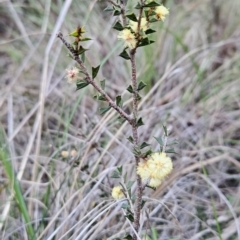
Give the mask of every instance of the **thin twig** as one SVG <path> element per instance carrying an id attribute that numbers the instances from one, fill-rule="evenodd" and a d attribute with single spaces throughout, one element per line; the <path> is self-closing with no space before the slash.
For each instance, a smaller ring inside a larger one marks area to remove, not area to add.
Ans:
<path id="1" fill-rule="evenodd" d="M 134 122 L 133 119 L 118 106 L 117 105 L 103 89 L 99 86 L 97 84 L 92 78 L 88 72 L 88 71 L 82 60 L 80 59 L 78 54 L 76 50 L 65 40 L 62 33 L 60 31 L 57 35 L 57 37 L 61 39 L 61 40 L 71 53 L 74 59 L 79 65 L 81 69 L 84 73 L 86 76 L 86 81 L 94 87 L 106 100 L 109 104 L 109 106 L 115 109 L 121 116 L 122 117 L 128 121 L 131 126 Z"/>
<path id="2" fill-rule="evenodd" d="M 120 0 L 121 15 L 122 15 L 123 26 L 125 27 L 127 24 L 126 14 L 124 1 L 122 0 Z"/>
<path id="3" fill-rule="evenodd" d="M 132 75 L 133 98 L 133 106 L 134 124 L 132 125 L 132 129 L 134 145 L 135 148 L 138 148 L 138 129 L 137 125 L 138 111 L 138 96 L 137 83 L 135 55 L 136 55 L 136 51 L 137 45 L 136 48 L 131 50 L 130 52 L 130 56 Z M 137 168 L 141 158 L 135 155 L 135 164 L 137 183 L 137 196 L 135 209 L 134 218 L 134 228 L 137 233 L 138 233 L 140 225 L 140 216 L 141 212 L 142 198 L 144 187 L 142 186 L 142 182 L 141 178 L 137 173 Z M 141 24 L 141 20 L 143 11 L 142 7 L 139 12 L 138 25 L 136 33 L 138 37 L 139 35 Z M 133 240 L 137 240 L 137 235 L 135 234 L 134 233 Z"/>

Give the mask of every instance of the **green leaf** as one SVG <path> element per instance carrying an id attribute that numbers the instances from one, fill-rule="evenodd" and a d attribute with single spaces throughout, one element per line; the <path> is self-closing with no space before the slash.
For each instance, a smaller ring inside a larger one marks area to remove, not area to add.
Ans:
<path id="1" fill-rule="evenodd" d="M 81 55 L 81 58 L 82 62 L 85 62 L 85 53 L 84 51 Z M 85 74 L 85 73 L 84 72 L 84 74 Z"/>
<path id="2" fill-rule="evenodd" d="M 144 142 L 140 145 L 140 149 L 142 149 L 148 146 L 149 146 L 151 145 L 145 142 Z"/>
<path id="3" fill-rule="evenodd" d="M 132 214 L 128 214 L 124 216 L 127 218 L 132 222 L 134 222 L 134 218 Z M 132 239 L 132 238 L 131 237 L 131 239 Z"/>
<path id="4" fill-rule="evenodd" d="M 125 51 L 127 50 L 123 50 L 119 55 L 121 57 L 127 60 L 131 59 L 127 52 Z"/>
<path id="5" fill-rule="evenodd" d="M 139 118 L 137 122 L 136 126 L 139 127 L 145 124 L 143 123 L 142 118 Z"/>
<path id="6" fill-rule="evenodd" d="M 142 200 L 141 205 L 141 209 L 142 209 L 146 202 L 146 200 Z"/>
<path id="7" fill-rule="evenodd" d="M 165 150 L 166 153 L 175 153 L 176 154 L 175 150 L 173 148 Z"/>
<path id="8" fill-rule="evenodd" d="M 165 125 L 161 125 L 163 126 L 165 136 L 169 136 L 168 135 L 167 127 Z"/>
<path id="9" fill-rule="evenodd" d="M 139 4 L 141 3 L 137 3 L 137 6 L 136 4 L 135 9 L 141 9 L 143 7 Z"/>
<path id="10" fill-rule="evenodd" d="M 136 195 L 133 195 L 131 198 L 132 202 L 134 203 L 137 198 Z"/>
<path id="11" fill-rule="evenodd" d="M 131 235 L 129 234 L 123 237 L 125 238 L 122 239 L 132 240 L 133 239 Z"/>
<path id="12" fill-rule="evenodd" d="M 134 147 L 132 151 L 135 156 L 140 156 L 141 154 L 141 152 L 138 147 Z"/>
<path id="13" fill-rule="evenodd" d="M 121 117 L 118 117 L 117 119 L 120 124 L 122 124 L 126 121 L 125 118 Z"/>
<path id="14" fill-rule="evenodd" d="M 150 34 L 156 32 L 155 30 L 151 29 L 147 29 L 145 32 L 145 34 Z"/>
<path id="15" fill-rule="evenodd" d="M 155 42 L 152 40 L 147 39 L 149 38 L 145 38 L 143 39 L 142 39 L 138 46 L 139 47 L 141 47 L 149 45 Z"/>
<path id="16" fill-rule="evenodd" d="M 114 171 L 111 176 L 111 178 L 120 178 L 120 176 L 118 172 L 116 171 Z"/>
<path id="17" fill-rule="evenodd" d="M 117 21 L 113 27 L 113 29 L 120 31 L 122 31 L 124 28 L 119 21 L 118 22 Z"/>
<path id="18" fill-rule="evenodd" d="M 118 167 L 117 168 L 117 169 L 120 175 L 122 174 L 122 166 Z"/>
<path id="19" fill-rule="evenodd" d="M 133 140 L 132 136 L 130 136 L 126 139 L 133 144 L 134 140 Z"/>
<path id="20" fill-rule="evenodd" d="M 127 89 L 130 93 L 133 93 L 134 92 L 132 86 L 130 84 Z"/>
<path id="21" fill-rule="evenodd" d="M 125 209 L 129 209 L 130 207 L 128 204 L 124 203 L 121 205 L 121 208 Z"/>
<path id="22" fill-rule="evenodd" d="M 148 150 L 144 153 L 142 154 L 142 158 L 146 158 L 153 153 L 152 150 L 153 149 L 150 149 Z"/>
<path id="23" fill-rule="evenodd" d="M 93 79 L 97 76 L 100 66 L 101 65 L 97 66 L 96 68 L 92 67 L 92 79 Z"/>
<path id="24" fill-rule="evenodd" d="M 117 16 L 121 15 L 121 11 L 117 10 L 115 10 L 113 14 L 113 16 Z"/>
<path id="25" fill-rule="evenodd" d="M 81 46 L 80 46 L 78 51 L 78 55 L 80 55 L 84 53 L 84 52 L 88 50 L 89 49 L 85 49 Z"/>
<path id="26" fill-rule="evenodd" d="M 73 58 L 71 59 L 74 59 L 72 55 L 69 53 L 68 52 L 67 57 Z"/>
<path id="27" fill-rule="evenodd" d="M 114 11 L 116 9 L 112 8 L 114 7 L 108 6 L 102 11 Z"/>
<path id="28" fill-rule="evenodd" d="M 147 84 L 145 84 L 145 83 L 141 81 L 138 86 L 137 89 L 139 91 L 143 89 L 143 88 L 147 86 Z"/>
<path id="29" fill-rule="evenodd" d="M 105 79 L 104 79 L 100 81 L 100 85 L 103 90 L 105 90 Z"/>
<path id="30" fill-rule="evenodd" d="M 158 22 L 158 19 L 154 18 L 152 18 L 149 20 L 149 24 L 150 23 Z"/>
<path id="31" fill-rule="evenodd" d="M 129 181 L 127 184 L 127 190 L 131 189 L 131 188 L 135 181 Z"/>
<path id="32" fill-rule="evenodd" d="M 143 6 L 145 7 L 155 7 L 160 6 L 160 4 L 154 1 L 153 1 L 145 5 Z"/>
<path id="33" fill-rule="evenodd" d="M 100 108 L 100 115 L 103 115 L 104 114 L 112 108 L 109 106 L 108 107 Z"/>
<path id="34" fill-rule="evenodd" d="M 157 187 L 152 187 L 148 185 L 145 186 L 147 187 L 154 190 L 155 192 L 156 188 Z"/>
<path id="35" fill-rule="evenodd" d="M 160 145 L 161 146 L 165 145 L 164 144 L 162 138 L 163 137 L 154 137 Z"/>
<path id="36" fill-rule="evenodd" d="M 116 97 L 116 102 L 117 106 L 121 107 L 122 105 L 122 99 L 120 95 Z"/>
<path id="37" fill-rule="evenodd" d="M 136 97 L 137 101 L 140 101 L 142 97 L 138 94 L 137 95 L 137 99 Z"/>
<path id="38" fill-rule="evenodd" d="M 90 38 L 84 38 L 80 40 L 81 42 L 86 41 L 93 40 Z"/>
<path id="39" fill-rule="evenodd" d="M 89 83 L 84 81 L 79 81 L 78 83 L 77 81 L 76 88 L 77 86 L 76 91 L 81 89 L 84 88 L 89 85 Z"/>
<path id="40" fill-rule="evenodd" d="M 98 100 L 102 101 L 106 101 L 106 99 L 103 95 L 99 95 L 101 96 L 98 96 Z"/>
<path id="41" fill-rule="evenodd" d="M 131 20 L 135 22 L 138 22 L 138 20 L 135 14 L 133 13 L 129 14 L 127 14 L 126 17 Z"/>

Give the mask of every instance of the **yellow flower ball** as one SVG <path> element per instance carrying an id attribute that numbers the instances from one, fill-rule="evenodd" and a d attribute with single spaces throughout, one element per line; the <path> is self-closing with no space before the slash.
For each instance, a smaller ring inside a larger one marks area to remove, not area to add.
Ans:
<path id="1" fill-rule="evenodd" d="M 115 186 L 112 190 L 112 196 L 115 200 L 119 200 L 125 198 L 124 194 L 123 193 L 122 188 L 119 186 Z"/>
<path id="2" fill-rule="evenodd" d="M 168 175 L 169 175 L 173 168 L 172 162 L 171 158 L 167 157 L 166 153 L 158 153 L 158 152 L 150 155 L 149 159 L 146 161 L 139 163 L 137 170 L 137 174 L 141 177 L 143 181 L 148 181 L 149 186 L 156 187 L 160 185 L 161 184 L 161 180 Z"/>
<path id="3" fill-rule="evenodd" d="M 128 29 L 125 29 L 121 31 L 118 36 L 119 39 L 123 39 L 125 43 L 125 45 L 129 47 L 130 49 L 134 49 L 136 47 L 137 41 L 134 34 Z"/>
<path id="4" fill-rule="evenodd" d="M 160 20 L 164 21 L 166 16 L 167 15 L 169 14 L 169 10 L 165 7 L 162 5 L 157 7 L 156 7 L 155 11 L 156 15 L 156 17 L 159 21 Z"/>
<path id="5" fill-rule="evenodd" d="M 148 28 L 149 27 L 149 23 L 146 18 L 141 18 L 141 22 L 140 29 L 141 30 L 145 32 Z M 138 26 L 138 22 L 130 21 L 129 24 L 130 22 L 130 26 L 132 30 L 136 33 L 137 31 Z"/>

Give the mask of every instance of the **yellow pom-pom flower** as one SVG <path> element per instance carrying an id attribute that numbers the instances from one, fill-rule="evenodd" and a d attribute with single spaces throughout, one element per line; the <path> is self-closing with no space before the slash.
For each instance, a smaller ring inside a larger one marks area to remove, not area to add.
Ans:
<path id="1" fill-rule="evenodd" d="M 67 74 L 66 78 L 67 78 L 69 83 L 71 83 L 76 82 L 76 81 L 79 77 L 79 69 L 75 67 L 71 68 L 73 69 L 66 69 Z"/>
<path id="2" fill-rule="evenodd" d="M 112 190 L 112 196 L 115 200 L 119 200 L 125 198 L 124 194 L 121 187 L 119 186 L 115 186 Z"/>
<path id="3" fill-rule="evenodd" d="M 148 185 L 153 187 L 157 187 L 161 184 L 161 180 L 168 175 L 169 175 L 173 168 L 172 162 L 171 158 L 167 157 L 166 153 L 157 153 L 159 152 L 151 154 L 150 158 L 146 161 L 139 163 L 137 170 L 137 174 L 141 177 L 143 181 L 148 181 Z"/>
<path id="4" fill-rule="evenodd" d="M 144 32 L 148 29 L 149 25 L 149 23 L 146 18 L 141 18 L 140 30 L 144 31 Z M 137 31 L 138 26 L 138 22 L 130 21 L 129 23 L 132 30 L 136 33 Z"/>
<path id="5" fill-rule="evenodd" d="M 136 47 L 137 41 L 134 34 L 128 29 L 125 29 L 121 31 L 118 36 L 119 39 L 123 39 L 125 43 L 125 45 L 129 47 L 130 49 L 134 49 Z"/>
<path id="6" fill-rule="evenodd" d="M 160 20 L 164 21 L 166 16 L 167 15 L 169 14 L 169 10 L 165 7 L 162 5 L 157 7 L 156 7 L 155 11 L 156 15 L 156 17 L 159 21 Z"/>

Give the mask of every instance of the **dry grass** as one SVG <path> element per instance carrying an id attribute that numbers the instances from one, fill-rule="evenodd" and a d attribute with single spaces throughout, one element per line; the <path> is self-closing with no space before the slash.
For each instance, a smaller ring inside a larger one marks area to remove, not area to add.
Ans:
<path id="1" fill-rule="evenodd" d="M 122 46 L 116 41 L 116 32 L 110 28 L 114 21 L 108 13 L 102 11 L 107 4 L 103 1 L 18 1 L 4 1 L 0 2 L 0 50 L 1 54 L 0 67 L 1 76 L 0 99 L 0 116 L 3 135 L 0 140 L 1 147 L 7 147 L 9 156 L 18 177 L 37 239 L 78 239 L 85 240 L 112 239 L 123 236 L 132 229 L 121 213 L 121 203 L 111 200 L 111 188 L 117 181 L 109 177 L 116 166 L 122 165 L 129 178 L 133 177 L 133 156 L 130 143 L 125 139 L 130 133 L 129 125 L 117 123 L 115 112 L 111 111 L 102 117 L 98 113 L 99 104 L 91 97 L 95 94 L 92 88 L 76 92 L 64 79 L 66 68 L 74 64 L 66 55 L 66 50 L 54 35 L 59 29 L 66 34 L 79 24 L 85 24 L 88 35 L 94 40 L 85 45 L 90 49 L 86 54 L 87 62 L 95 66 L 101 62 L 102 66 L 98 79 L 107 78 L 107 90 L 111 96 L 123 93 L 126 111 L 131 109 L 130 96 L 125 90 L 129 80 L 129 64 L 118 56 Z M 157 145 L 152 136 L 163 135 L 161 124 L 166 124 L 170 130 L 169 142 L 176 139 L 179 143 L 176 148 L 177 154 L 173 154 L 174 170 L 170 177 L 155 191 L 148 189 L 143 197 L 147 200 L 141 222 L 142 240 L 145 232 L 151 237 L 151 228 L 158 234 L 155 238 L 153 233 L 151 239 L 240 239 L 240 88 L 240 2 L 236 0 L 173 1 L 169 0 L 165 4 L 170 8 L 170 15 L 165 24 L 156 25 L 155 44 L 137 52 L 138 79 L 149 84 L 140 104 L 140 114 L 143 118 L 145 125 L 140 128 L 140 140 L 150 142 L 156 151 Z M 10 198 L 12 191 L 12 187 L 2 165 L 0 165 L 1 179 L 1 209 L 3 213 L 9 207 L 1 233 L 2 239 L 27 239 L 26 229 L 14 197 Z M 71 151 L 77 149 L 77 156 L 66 159 L 61 158 L 61 150 Z"/>

